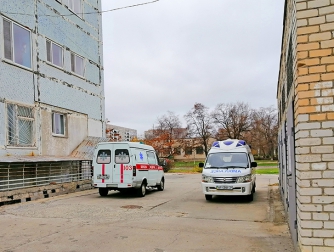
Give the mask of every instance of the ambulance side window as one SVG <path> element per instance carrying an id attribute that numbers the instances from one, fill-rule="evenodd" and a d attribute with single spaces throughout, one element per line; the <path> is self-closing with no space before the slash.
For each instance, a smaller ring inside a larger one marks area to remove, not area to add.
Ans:
<path id="1" fill-rule="evenodd" d="M 157 164 L 156 156 L 154 152 L 148 151 L 147 154 L 148 164 Z"/>
<path id="2" fill-rule="evenodd" d="M 126 164 L 130 162 L 129 150 L 127 149 L 116 149 L 115 152 L 115 163 L 118 164 Z"/>
<path id="3" fill-rule="evenodd" d="M 96 162 L 99 164 L 109 164 L 111 161 L 111 150 L 102 149 L 100 150 L 99 150 L 97 154 L 97 158 Z"/>

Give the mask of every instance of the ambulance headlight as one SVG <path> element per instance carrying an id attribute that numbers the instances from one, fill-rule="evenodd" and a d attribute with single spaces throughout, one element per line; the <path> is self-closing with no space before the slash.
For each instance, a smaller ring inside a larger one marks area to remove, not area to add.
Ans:
<path id="1" fill-rule="evenodd" d="M 214 182 L 212 177 L 211 176 L 207 176 L 203 174 L 202 175 L 202 182 L 209 183 L 213 183 Z"/>
<path id="2" fill-rule="evenodd" d="M 251 175 L 248 175 L 240 177 L 237 179 L 237 183 L 242 183 L 251 182 L 252 178 Z"/>

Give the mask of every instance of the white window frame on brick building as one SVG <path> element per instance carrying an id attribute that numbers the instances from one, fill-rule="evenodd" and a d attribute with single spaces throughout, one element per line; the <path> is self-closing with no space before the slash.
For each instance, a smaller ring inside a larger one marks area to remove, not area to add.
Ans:
<path id="1" fill-rule="evenodd" d="M 72 52 L 71 53 L 71 71 L 76 74 L 80 76 L 84 77 L 85 69 L 85 62 L 84 58 Z"/>
<path id="2" fill-rule="evenodd" d="M 32 55 L 31 44 L 31 32 L 27 29 L 20 25 L 8 19 L 3 18 L 3 46 L 4 58 L 13 62 L 14 63 L 22 66 L 31 69 L 32 65 Z"/>
<path id="3" fill-rule="evenodd" d="M 29 147 L 34 146 L 34 126 L 35 122 L 34 113 L 34 107 L 19 104 L 11 103 L 6 103 L 7 119 L 7 145 L 12 146 Z"/>
<path id="4" fill-rule="evenodd" d="M 52 134 L 56 136 L 66 136 L 66 114 L 61 113 L 57 112 L 52 112 Z"/>
<path id="5" fill-rule="evenodd" d="M 48 38 L 46 41 L 47 60 L 47 61 L 54 65 L 58 67 L 63 68 L 63 59 L 64 51 L 62 46 L 53 42 L 53 41 L 50 40 Z"/>

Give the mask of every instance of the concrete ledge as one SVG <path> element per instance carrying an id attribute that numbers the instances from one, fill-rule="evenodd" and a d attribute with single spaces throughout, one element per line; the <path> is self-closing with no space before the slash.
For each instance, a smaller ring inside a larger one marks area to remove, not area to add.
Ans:
<path id="1" fill-rule="evenodd" d="M 0 192 L 0 206 L 30 201 L 38 199 L 47 198 L 64 194 L 66 194 L 80 191 L 93 189 L 93 187 L 90 180 L 85 180 L 83 181 L 79 181 L 59 184 L 53 183 L 49 185 L 42 186 L 36 187 L 32 187 Z"/>
<path id="2" fill-rule="evenodd" d="M 279 188 L 277 185 L 269 185 L 268 188 L 269 209 L 269 221 L 274 223 L 277 224 L 282 224 L 287 222 L 287 220 L 283 204 L 282 202 L 280 193 Z"/>

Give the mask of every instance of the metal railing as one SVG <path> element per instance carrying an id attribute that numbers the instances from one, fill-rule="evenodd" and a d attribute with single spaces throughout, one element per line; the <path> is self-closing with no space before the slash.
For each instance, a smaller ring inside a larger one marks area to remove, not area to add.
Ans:
<path id="1" fill-rule="evenodd" d="M 41 162 L 18 162 L 12 163 L 0 162 L 0 191 L 5 191 L 24 188 L 31 187 L 64 183 L 77 181 L 90 180 L 91 178 L 91 161 L 86 160 L 82 161 L 74 160 L 76 161 L 63 161 Z"/>

